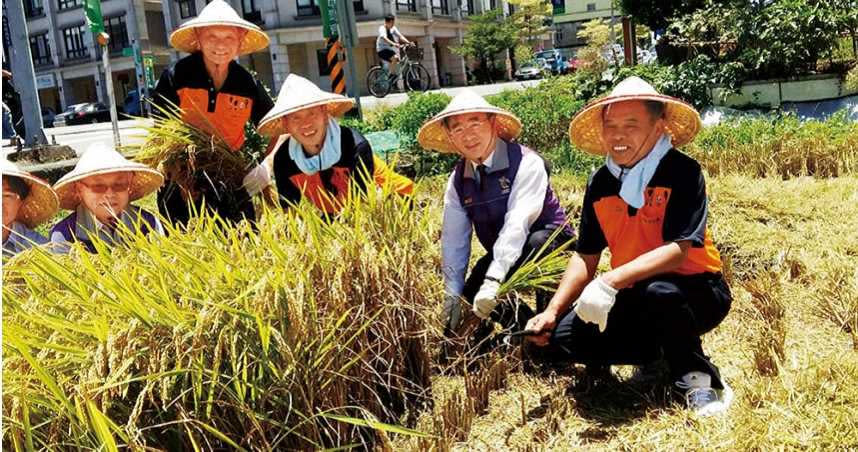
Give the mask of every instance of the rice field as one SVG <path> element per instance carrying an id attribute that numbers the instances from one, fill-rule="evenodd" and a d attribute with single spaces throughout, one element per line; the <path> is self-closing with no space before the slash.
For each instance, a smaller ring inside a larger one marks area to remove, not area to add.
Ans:
<path id="1" fill-rule="evenodd" d="M 257 227 L 228 228 L 214 219 L 200 218 L 187 231 L 169 230 L 169 238 L 132 236 L 128 247 L 96 255 L 76 251 L 65 257 L 33 252 L 3 262 L 3 447 L 12 450 L 573 450 L 683 450 L 858 449 L 858 216 L 858 180 L 855 176 L 855 137 L 845 134 L 833 166 L 792 143 L 796 159 L 770 159 L 748 151 L 726 159 L 689 149 L 707 167 L 711 211 L 710 226 L 735 298 L 732 310 L 722 325 L 704 338 L 704 346 L 737 394 L 727 416 L 699 420 L 682 409 L 682 401 L 666 389 L 669 382 L 629 382 L 633 368 L 618 365 L 610 378 L 594 379 L 575 366 L 549 367 L 532 362 L 521 349 L 506 350 L 460 366 L 439 366 L 442 283 L 439 267 L 442 178 L 422 179 L 413 204 L 391 195 L 352 198 L 339 221 L 325 223 L 308 204 L 288 212 L 266 211 Z M 563 203 L 577 219 L 586 177 L 560 174 L 552 180 Z M 517 289 L 540 284 L 558 268 L 550 260 L 518 277 Z M 759 140 L 749 136 L 745 145 L 727 136 L 723 146 L 745 149 Z"/>

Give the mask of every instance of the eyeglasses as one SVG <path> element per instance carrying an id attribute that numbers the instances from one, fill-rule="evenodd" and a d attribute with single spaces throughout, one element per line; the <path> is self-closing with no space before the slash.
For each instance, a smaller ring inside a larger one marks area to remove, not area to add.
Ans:
<path id="1" fill-rule="evenodd" d="M 105 184 L 101 183 L 97 184 L 88 184 L 81 182 L 82 186 L 83 185 L 93 192 L 97 194 L 105 194 L 109 189 L 116 193 L 126 192 L 130 189 L 131 181 L 121 181 L 119 182 L 115 182 L 112 184 Z"/>
<path id="2" fill-rule="evenodd" d="M 451 128 L 448 128 L 449 133 L 454 136 L 460 136 L 466 133 L 474 133 L 488 121 L 484 119 L 479 120 L 474 120 L 470 121 L 466 124 L 461 123 Z"/>
<path id="3" fill-rule="evenodd" d="M 14 192 L 10 192 L 4 191 L 3 193 L 3 197 L 2 199 L 4 203 L 13 202 L 21 200 L 21 196 L 18 194 Z"/>

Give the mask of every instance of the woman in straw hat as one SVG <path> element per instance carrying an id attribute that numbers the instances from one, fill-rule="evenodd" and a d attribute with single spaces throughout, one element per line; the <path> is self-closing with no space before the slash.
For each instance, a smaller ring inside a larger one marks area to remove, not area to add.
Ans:
<path id="1" fill-rule="evenodd" d="M 480 96 L 468 89 L 454 98 L 445 109 L 422 126 L 418 134 L 418 141 L 423 148 L 459 154 L 462 158 L 455 167 L 446 187 L 441 243 L 443 272 L 446 288 L 444 312 L 445 332 L 447 336 L 466 332 L 475 322 L 474 318 L 497 321 L 507 328 L 517 324 L 519 330 L 534 313 L 526 304 L 499 304 L 496 299 L 500 284 L 520 266 L 545 245 L 552 236 L 556 237 L 546 248 L 550 250 L 571 239 L 573 232 L 568 226 L 565 213 L 551 187 L 546 163 L 537 153 L 513 141 L 521 132 L 521 122 L 511 113 L 491 105 Z M 465 274 L 470 257 L 472 230 L 486 251 L 485 255 L 477 261 L 466 281 Z M 472 304 L 473 316 L 466 320 L 461 312 L 460 297 Z M 491 324 L 485 322 L 475 338 L 479 340 L 490 331 Z M 537 293 L 537 308 L 541 310 L 547 300 L 543 293 Z"/>
<path id="2" fill-rule="evenodd" d="M 731 306 L 731 293 L 721 273 L 721 259 L 706 225 L 708 210 L 703 172 L 697 162 L 674 148 L 690 142 L 702 126 L 695 108 L 673 97 L 660 95 L 646 81 L 633 76 L 619 83 L 609 96 L 591 103 L 572 119 L 569 133 L 573 145 L 591 154 L 606 156 L 606 162 L 590 179 L 584 198 L 576 254 L 571 259 L 561 283 L 547 310 L 530 321 L 527 328 L 544 334 L 530 337 L 538 345 L 550 344 L 547 354 L 603 368 L 612 364 L 646 364 L 663 353 L 678 388 L 685 391 L 689 408 L 702 416 L 726 410 L 733 394 L 703 350 L 700 336 L 716 327 L 726 316 Z M 611 251 L 611 270 L 594 278 L 603 248 Z"/>
<path id="3" fill-rule="evenodd" d="M 260 133 L 271 137 L 288 136 L 274 151 L 273 160 L 274 176 L 282 207 L 287 208 L 305 197 L 326 214 L 335 214 L 340 210 L 343 198 L 349 194 L 349 185 L 353 183 L 366 192 L 370 186 L 379 187 L 388 183 L 397 194 L 408 195 L 413 192 L 413 182 L 391 170 L 383 161 L 374 156 L 370 144 L 359 132 L 339 124 L 336 119 L 353 107 L 353 101 L 343 96 L 323 91 L 310 81 L 291 73 L 284 82 L 274 107 L 261 122 L 259 129 Z"/>
<path id="4" fill-rule="evenodd" d="M 225 0 L 212 0 L 201 12 L 199 16 L 185 23 L 170 35 L 170 43 L 175 49 L 192 54 L 177 62 L 163 73 L 153 93 L 153 101 L 159 108 L 168 108 L 172 104 L 181 108 L 183 119 L 188 123 L 221 138 L 234 150 L 240 149 L 245 140 L 244 125 L 250 120 L 255 126 L 274 103 L 259 80 L 234 60 L 239 56 L 259 51 L 268 47 L 269 38 L 258 26 L 239 17 L 236 11 Z M 229 219 L 256 218 L 251 198 L 271 182 L 264 166 L 259 165 L 245 176 L 244 190 L 233 197 L 242 200 L 237 212 L 227 211 L 218 204 L 218 192 L 226 188 L 218 181 L 209 181 L 207 186 L 199 186 L 195 193 L 183 193 L 175 183 L 169 183 L 159 192 L 158 201 L 160 211 L 173 222 L 185 224 L 190 216 L 188 203 L 192 201 L 197 208 L 205 201 L 206 207 Z"/>
<path id="5" fill-rule="evenodd" d="M 54 215 L 58 208 L 58 201 L 57 196 L 48 183 L 20 169 L 13 163 L 3 159 L 1 164 L 3 192 L 2 221 L 3 256 L 11 256 L 21 252 L 35 245 L 41 245 L 47 243 L 47 239 L 32 229 Z"/>
<path id="6" fill-rule="evenodd" d="M 163 235 L 165 231 L 158 219 L 150 213 L 129 203 L 143 197 L 159 188 L 164 180 L 161 173 L 144 165 L 125 159 L 118 151 L 101 144 L 94 144 L 84 153 L 73 170 L 61 178 L 54 186 L 61 208 L 71 210 L 71 214 L 55 225 L 51 231 L 51 242 L 54 251 L 62 253 L 68 252 L 72 243 L 79 242 L 90 252 L 96 252 L 93 236 L 108 245 L 122 243 L 122 234 L 140 230 L 144 235 L 152 232 Z"/>

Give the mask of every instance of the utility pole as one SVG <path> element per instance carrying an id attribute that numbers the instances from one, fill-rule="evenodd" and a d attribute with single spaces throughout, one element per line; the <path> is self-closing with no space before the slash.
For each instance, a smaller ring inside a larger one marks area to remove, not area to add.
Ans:
<path id="1" fill-rule="evenodd" d="M 21 105 L 26 131 L 26 137 L 22 137 L 27 146 L 33 146 L 39 142 L 44 143 L 46 139 L 42 128 L 41 109 L 33 66 L 26 20 L 23 7 L 23 1 L 6 1 L 9 29 L 12 45 L 10 58 L 13 77 L 11 77 L 21 99 Z"/>
<path id="2" fill-rule="evenodd" d="M 109 57 L 109 50 L 108 46 L 109 36 L 105 31 L 100 4 L 100 0 L 84 0 L 84 8 L 85 16 L 91 32 L 98 44 L 102 46 L 102 55 L 109 106 L 111 120 L 114 138 L 114 144 L 117 149 L 121 146 L 120 137 L 118 127 L 118 116 L 116 108 L 115 94 L 113 86 L 112 73 Z"/>
<path id="3" fill-rule="evenodd" d="M 353 1 L 349 0 L 345 1 L 341 0 L 336 2 L 339 18 L 340 37 L 346 49 L 346 58 L 348 66 L 348 78 L 347 89 L 350 97 L 354 98 L 359 120 L 362 119 L 362 114 L 360 102 L 360 91 L 358 87 L 358 80 L 356 72 L 356 65 L 354 55 L 354 49 L 357 45 L 358 37 Z"/>

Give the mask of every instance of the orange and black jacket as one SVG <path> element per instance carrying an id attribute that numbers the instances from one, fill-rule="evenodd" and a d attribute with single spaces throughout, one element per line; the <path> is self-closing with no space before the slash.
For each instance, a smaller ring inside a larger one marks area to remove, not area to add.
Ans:
<path id="1" fill-rule="evenodd" d="M 369 186 L 374 189 L 389 182 L 395 192 L 404 195 L 411 195 L 414 184 L 410 179 L 394 172 L 381 160 L 374 156 L 370 144 L 360 133 L 345 126 L 341 126 L 341 159 L 330 168 L 310 175 L 302 172 L 289 155 L 288 145 L 291 137 L 282 143 L 276 151 L 273 164 L 275 180 L 282 208 L 287 209 L 305 197 L 326 214 L 334 214 L 339 212 L 343 201 L 349 193 L 349 184 L 354 183 L 359 190 L 366 192 Z"/>
<path id="2" fill-rule="evenodd" d="M 227 77 L 220 90 L 216 90 L 203 62 L 202 54 L 198 52 L 181 59 L 163 73 L 152 95 L 153 102 L 165 109 L 171 102 L 182 109 L 182 117 L 187 123 L 220 137 L 236 152 L 244 142 L 244 127 L 249 120 L 255 126 L 273 106 L 273 101 L 259 80 L 235 61 L 230 62 Z M 253 206 L 248 194 L 242 189 L 223 197 L 223 186 L 218 186 L 221 181 L 212 181 L 213 187 L 199 187 L 208 208 L 217 212 L 226 219 L 254 218 Z M 168 183 L 158 194 L 159 211 L 174 222 L 185 223 L 189 216 L 187 205 L 175 185 Z M 202 203 L 202 199 L 196 199 L 197 204 Z M 230 202 L 221 202 L 228 197 Z M 205 196 L 210 192 L 214 196 Z"/>
<path id="3" fill-rule="evenodd" d="M 685 275 L 705 273 L 719 273 L 722 267 L 719 253 L 713 243 L 712 237 L 707 227 L 708 205 L 703 174 L 697 161 L 672 148 L 663 158 L 645 190 L 645 203 L 639 210 L 629 206 L 619 195 L 621 184 L 604 165 L 590 177 L 583 202 L 577 246 L 577 251 L 582 254 L 600 254 L 605 247 L 610 248 L 612 269 L 625 264 L 645 253 L 670 242 L 690 241 L 691 245 L 686 260 L 673 272 Z"/>

